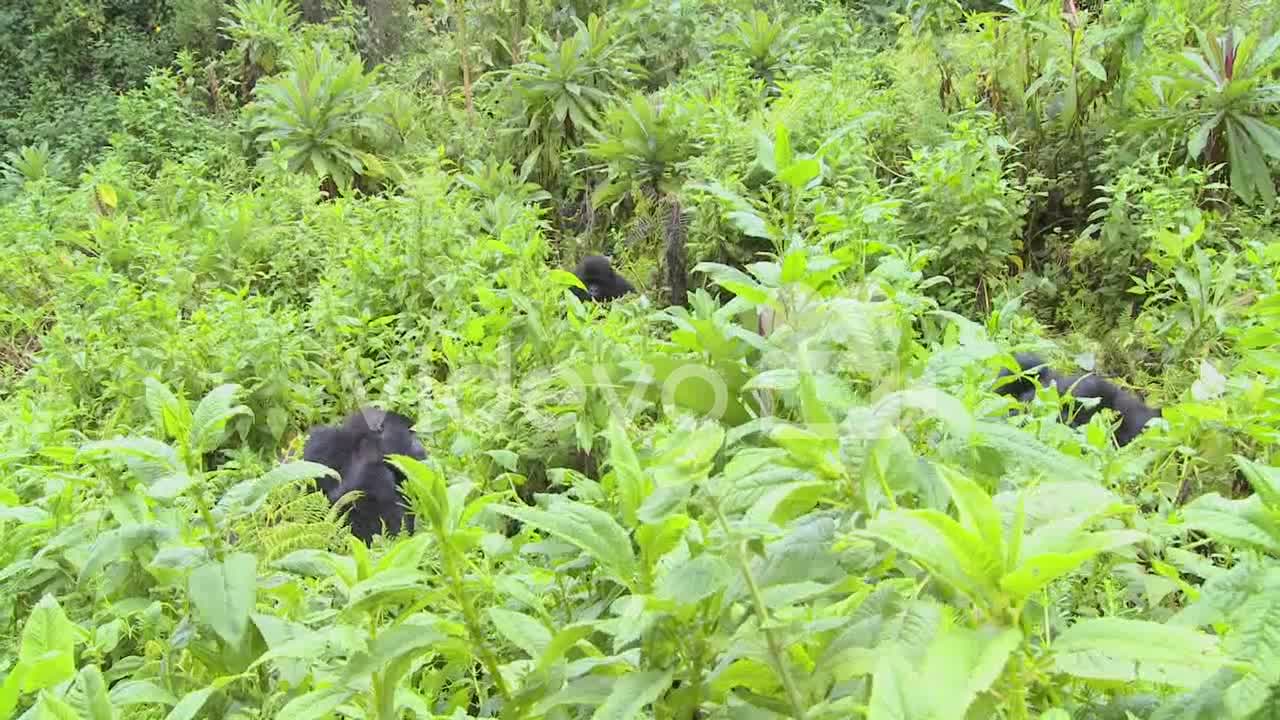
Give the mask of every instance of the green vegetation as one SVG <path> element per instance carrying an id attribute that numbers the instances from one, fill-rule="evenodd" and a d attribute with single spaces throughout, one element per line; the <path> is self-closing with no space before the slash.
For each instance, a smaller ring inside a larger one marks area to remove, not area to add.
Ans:
<path id="1" fill-rule="evenodd" d="M 1280 717 L 1280 92 L 1280 8 L 1274 0 L 788 0 L 31 0 L 0 11 L 0 493 L 0 718 L 467 718 L 1233 720 Z M 338 508 L 310 489 L 320 467 L 298 460 L 304 431 L 371 403 L 414 417 L 429 460 L 399 459 L 418 531 L 366 546 L 348 537 Z M 1105 411 L 1078 429 L 1063 425 L 1052 389 L 1023 406 L 991 390 L 1016 349 L 1042 352 L 1063 372 L 1098 369 L 1165 411 L 1135 443 L 1116 448 Z M 606 253 L 644 295 L 585 307 L 569 291 L 572 265 L 588 253 Z"/>

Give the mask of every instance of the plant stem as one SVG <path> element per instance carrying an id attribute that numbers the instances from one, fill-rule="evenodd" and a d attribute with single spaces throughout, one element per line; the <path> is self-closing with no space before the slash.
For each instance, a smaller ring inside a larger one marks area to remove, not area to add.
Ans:
<path id="1" fill-rule="evenodd" d="M 450 586 L 462 610 L 465 624 L 472 641 L 488 673 L 492 676 L 499 691 L 505 701 L 510 702 L 511 693 L 499 669 L 496 657 L 492 653 L 481 631 L 481 625 L 474 605 L 465 589 L 462 574 L 452 547 L 443 529 L 437 528 L 436 535 L 441 549 L 442 561 L 450 581 Z"/>
<path id="2" fill-rule="evenodd" d="M 774 629 L 770 625 L 770 617 L 758 584 L 747 562 L 743 548 L 745 541 L 732 542 L 733 534 L 721 510 L 718 499 L 713 498 L 712 504 L 718 520 L 722 528 L 731 540 L 739 567 L 750 592 L 757 620 L 765 635 L 770 654 L 785 690 L 792 709 L 792 716 L 798 720 L 805 720 L 807 713 L 800 692 L 785 663 L 784 648 Z"/>

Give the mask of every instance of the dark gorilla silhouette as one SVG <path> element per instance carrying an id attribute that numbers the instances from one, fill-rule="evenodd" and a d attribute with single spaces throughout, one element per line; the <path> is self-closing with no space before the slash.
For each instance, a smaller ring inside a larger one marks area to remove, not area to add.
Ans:
<path id="1" fill-rule="evenodd" d="M 324 465 L 338 472 L 341 480 L 326 476 L 316 480 L 316 487 L 333 503 L 352 491 L 360 491 L 364 495 L 352 504 L 347 513 L 347 519 L 353 534 L 369 545 L 374 535 L 385 532 L 388 536 L 397 534 L 402 528 L 409 532 L 414 531 L 414 517 L 405 508 L 399 485 L 404 479 L 400 471 L 385 461 L 386 455 L 399 454 L 425 461 L 426 450 L 412 430 L 412 421 L 400 414 L 375 408 L 365 408 L 348 416 L 340 427 L 322 426 L 311 430 L 303 452 L 303 459 Z"/>
<path id="2" fill-rule="evenodd" d="M 996 393 L 1015 397 L 1021 402 L 1029 402 L 1036 394 L 1036 383 L 1046 387 L 1053 385 L 1061 396 L 1069 396 L 1074 399 L 1098 399 L 1097 403 L 1090 407 L 1071 401 L 1062 409 L 1062 420 L 1074 428 L 1086 424 L 1099 409 L 1108 408 L 1120 415 L 1121 421 L 1114 433 L 1118 445 L 1122 447 L 1128 444 L 1142 432 L 1150 420 L 1161 416 L 1162 410 L 1149 406 L 1138 396 L 1092 373 L 1064 375 L 1047 366 L 1040 356 L 1030 353 L 1017 353 L 1014 358 L 1023 372 L 1017 376 L 1002 367 L 997 379 Z"/>
<path id="3" fill-rule="evenodd" d="M 636 290 L 631 283 L 613 269 L 609 258 L 598 255 L 589 255 L 581 261 L 574 273 L 587 289 L 571 288 L 575 295 L 582 301 L 592 300 L 598 302 L 612 301 Z"/>

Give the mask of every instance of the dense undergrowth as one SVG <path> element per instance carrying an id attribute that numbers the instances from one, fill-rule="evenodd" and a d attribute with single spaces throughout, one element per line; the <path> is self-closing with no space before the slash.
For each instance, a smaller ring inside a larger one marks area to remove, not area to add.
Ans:
<path id="1" fill-rule="evenodd" d="M 738 0 L 289 3 L 282 0 L 40 0 L 0 11 L 0 58 L 15 69 L 0 85 L 0 291 L 0 716 L 31 718 L 843 718 L 1246 719 L 1280 714 L 1280 254 L 1274 172 L 1280 156 L 1280 9 L 1274 1 L 742 2 Z M 414 417 L 429 460 L 401 460 L 418 532 L 364 547 L 311 485 L 319 468 L 298 460 L 302 432 L 370 403 Z M 1023 409 L 992 391 L 1014 349 L 1044 352 L 1062 369 L 1102 370 L 1165 411 L 1136 443 L 1116 449 L 1107 412 L 1078 429 L 1061 424 L 1052 389 Z M 567 268 L 587 252 L 607 252 L 644 293 L 603 308 L 578 303 Z"/>

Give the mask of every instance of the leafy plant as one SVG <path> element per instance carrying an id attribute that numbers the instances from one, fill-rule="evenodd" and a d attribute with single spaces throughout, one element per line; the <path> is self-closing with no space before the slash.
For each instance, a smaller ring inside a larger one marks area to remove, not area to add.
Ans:
<path id="1" fill-rule="evenodd" d="M 775 96 L 780 93 L 777 82 L 783 78 L 788 59 L 789 47 L 795 32 L 795 28 L 788 28 L 781 22 L 774 22 L 764 11 L 756 10 L 745 20 L 739 22 L 735 29 L 736 33 L 728 35 L 727 43 L 746 55 L 751 70 L 756 78 L 765 81 L 767 94 Z"/>
<path id="2" fill-rule="evenodd" d="M 330 193 L 349 190 L 353 185 L 366 187 L 378 180 L 394 176 L 394 169 L 377 154 L 378 148 L 369 140 L 382 134 L 384 120 L 375 107 L 379 94 L 374 74 L 366 74 L 358 58 L 339 59 L 325 46 L 317 45 L 294 56 L 288 73 L 264 81 L 256 91 L 257 99 L 248 110 L 255 143 L 267 151 L 278 146 L 290 170 L 314 175 Z"/>
<path id="3" fill-rule="evenodd" d="M 1259 199 L 1270 204 L 1275 198 L 1275 180 L 1266 159 L 1280 160 L 1280 134 L 1274 107 L 1280 100 L 1280 85 L 1274 81 L 1274 70 L 1280 62 L 1280 34 L 1261 39 L 1256 33 L 1245 33 L 1237 42 L 1237 31 L 1230 27 L 1221 37 L 1213 38 L 1197 27 L 1198 49 L 1187 49 L 1178 59 L 1184 73 L 1173 78 L 1161 77 L 1154 82 L 1155 94 L 1169 114 L 1161 120 L 1166 123 L 1191 124 L 1196 127 L 1186 141 L 1187 154 L 1192 158 L 1201 158 L 1209 167 L 1224 164 L 1229 172 L 1231 188 L 1243 201 L 1250 202 Z"/>
<path id="4" fill-rule="evenodd" d="M 585 24 L 575 18 L 576 32 L 557 43 L 544 36 L 537 38 L 538 48 L 530 53 L 528 60 L 513 67 L 510 76 L 519 104 L 515 116 L 520 118 L 522 126 L 514 131 L 523 141 L 519 151 L 524 157 L 522 166 L 531 164 L 536 168 L 532 175 L 546 188 L 556 188 L 561 175 L 561 156 L 564 151 L 577 148 L 594 134 L 600 122 L 600 113 L 627 78 L 625 70 L 613 62 L 618 49 L 613 33 L 604 20 L 592 15 Z"/>
<path id="5" fill-rule="evenodd" d="M 231 5 L 229 13 L 222 21 L 223 32 L 232 40 L 241 59 L 239 70 L 241 104 L 247 104 L 252 97 L 259 79 L 273 74 L 278 70 L 288 50 L 296 46 L 294 32 L 300 18 L 291 0 L 237 0 Z"/>

